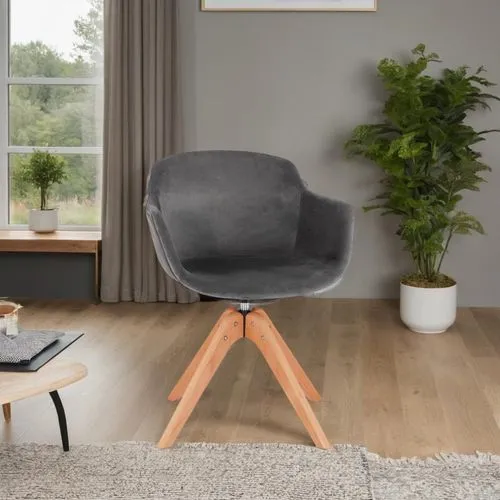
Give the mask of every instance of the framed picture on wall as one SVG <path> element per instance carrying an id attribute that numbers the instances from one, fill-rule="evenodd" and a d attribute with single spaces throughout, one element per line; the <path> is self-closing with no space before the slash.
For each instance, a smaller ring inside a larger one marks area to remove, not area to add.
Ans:
<path id="1" fill-rule="evenodd" d="M 377 0 L 201 0 L 202 10 L 209 11 L 377 11 Z"/>

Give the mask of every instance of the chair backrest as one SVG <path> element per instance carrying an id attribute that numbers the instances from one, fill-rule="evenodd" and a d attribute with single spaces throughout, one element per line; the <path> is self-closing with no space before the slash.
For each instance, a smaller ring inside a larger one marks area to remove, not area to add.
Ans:
<path id="1" fill-rule="evenodd" d="M 295 166 L 288 160 L 264 154 L 238 151 L 201 151 L 180 154 L 161 160 L 153 167 L 148 184 L 148 203 L 157 204 L 168 229 L 174 246 L 181 261 L 202 258 L 263 256 L 267 254 L 284 254 L 293 251 L 297 232 L 301 195 L 305 188 Z"/>

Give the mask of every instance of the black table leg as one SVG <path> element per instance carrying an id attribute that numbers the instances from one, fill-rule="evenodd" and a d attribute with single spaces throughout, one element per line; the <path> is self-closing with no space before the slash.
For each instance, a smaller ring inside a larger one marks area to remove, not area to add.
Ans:
<path id="1" fill-rule="evenodd" d="M 53 391 L 49 393 L 56 408 L 58 418 L 62 441 L 63 449 L 65 451 L 69 451 L 69 442 L 68 435 L 66 418 L 64 408 L 61 400 L 59 395 L 57 391 Z"/>

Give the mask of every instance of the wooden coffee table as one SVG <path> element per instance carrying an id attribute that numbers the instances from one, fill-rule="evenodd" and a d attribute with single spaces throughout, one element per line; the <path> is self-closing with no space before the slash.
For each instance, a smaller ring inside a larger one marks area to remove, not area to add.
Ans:
<path id="1" fill-rule="evenodd" d="M 69 451 L 69 444 L 66 419 L 64 408 L 57 390 L 83 379 L 87 374 L 87 369 L 83 364 L 68 360 L 56 359 L 51 361 L 37 371 L 28 373 L 22 372 L 0 372 L 0 403 L 3 408 L 4 419 L 9 422 L 11 418 L 11 403 L 26 398 L 44 393 L 49 393 L 56 408 L 64 451 Z"/>

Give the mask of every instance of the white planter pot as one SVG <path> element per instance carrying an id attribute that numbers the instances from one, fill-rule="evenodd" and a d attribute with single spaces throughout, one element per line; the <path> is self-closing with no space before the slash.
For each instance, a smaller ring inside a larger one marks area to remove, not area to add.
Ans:
<path id="1" fill-rule="evenodd" d="M 56 231 L 58 227 L 58 209 L 44 210 L 38 210 L 32 209 L 29 213 L 29 229 L 36 232 L 41 233 L 48 233 Z"/>
<path id="2" fill-rule="evenodd" d="M 408 328 L 415 332 L 425 334 L 432 334 L 443 333 L 454 324 L 456 318 L 457 300 L 457 285 L 446 288 L 422 288 L 401 284 L 400 287 L 400 315 L 403 322 Z"/>

